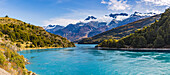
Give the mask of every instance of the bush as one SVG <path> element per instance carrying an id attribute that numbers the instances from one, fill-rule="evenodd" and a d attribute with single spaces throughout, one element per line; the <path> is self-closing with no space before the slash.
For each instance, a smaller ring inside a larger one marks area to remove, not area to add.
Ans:
<path id="1" fill-rule="evenodd" d="M 31 46 L 27 45 L 26 44 L 26 48 L 29 48 Z"/>
<path id="2" fill-rule="evenodd" d="M 20 58 L 22 57 L 20 56 L 19 55 L 14 57 L 10 60 L 15 63 L 16 63 L 18 67 L 25 68 L 25 64 L 24 59 Z"/>
<path id="3" fill-rule="evenodd" d="M 36 47 L 32 44 L 31 43 L 30 48 L 34 48 Z"/>
<path id="4" fill-rule="evenodd" d="M 3 34 L 0 30 L 0 37 L 4 36 L 3 35 Z"/>
<path id="5" fill-rule="evenodd" d="M 0 51 L 0 64 L 3 65 L 5 64 L 3 63 L 7 60 L 6 59 L 3 53 Z"/>
<path id="6" fill-rule="evenodd" d="M 17 47 L 21 47 L 21 44 L 19 43 L 16 44 Z"/>

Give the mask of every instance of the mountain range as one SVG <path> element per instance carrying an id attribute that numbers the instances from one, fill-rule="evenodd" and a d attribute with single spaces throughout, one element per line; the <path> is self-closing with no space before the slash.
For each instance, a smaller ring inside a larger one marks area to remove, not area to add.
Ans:
<path id="1" fill-rule="evenodd" d="M 60 35 L 67 38 L 68 40 L 73 41 L 82 40 L 80 39 L 91 37 L 101 33 L 109 30 L 113 28 L 121 26 L 135 21 L 146 18 L 157 14 L 155 13 L 143 13 L 135 12 L 134 14 L 130 14 L 130 15 L 126 13 L 114 14 L 105 15 L 105 16 L 97 18 L 98 17 L 93 16 L 89 16 L 83 21 L 81 21 L 75 24 L 70 24 L 65 27 L 57 25 L 52 25 L 44 26 L 44 29 L 49 32 L 55 34 Z"/>
<path id="2" fill-rule="evenodd" d="M 158 20 L 161 16 L 160 14 L 153 16 L 139 20 L 131 23 L 129 23 L 125 25 L 120 26 L 107 31 L 99 34 L 92 37 L 81 39 L 83 40 L 75 41 L 78 42 L 80 44 L 96 44 L 100 43 L 105 40 L 110 39 L 119 39 L 128 35 L 135 32 L 137 29 L 140 29 L 149 25 L 154 22 L 156 21 L 154 20 Z"/>

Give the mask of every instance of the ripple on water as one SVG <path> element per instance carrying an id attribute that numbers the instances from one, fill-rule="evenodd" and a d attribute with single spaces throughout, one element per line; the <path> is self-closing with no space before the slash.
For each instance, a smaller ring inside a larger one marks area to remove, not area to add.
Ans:
<path id="1" fill-rule="evenodd" d="M 66 48 L 52 49 L 32 50 L 18 52 L 28 59 L 32 63 L 28 65 L 26 65 L 27 69 L 37 73 L 37 74 L 44 75 L 146 75 L 144 74 L 151 75 L 170 74 L 170 53 L 149 52 L 140 52 L 120 51 L 102 50 L 98 50 L 92 49 L 96 45 L 82 45 L 84 44 L 79 45 L 77 44 L 75 48 Z"/>

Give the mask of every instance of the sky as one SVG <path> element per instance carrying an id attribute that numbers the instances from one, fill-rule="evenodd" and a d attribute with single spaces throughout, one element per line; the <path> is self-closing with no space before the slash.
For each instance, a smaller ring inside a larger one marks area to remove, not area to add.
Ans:
<path id="1" fill-rule="evenodd" d="M 143 13 L 152 12 L 156 13 L 160 13 L 164 12 L 166 8 L 170 7 L 170 0 L 0 0 L 0 16 L 3 17 L 6 15 L 7 15 L 10 17 L 18 19 L 23 21 L 29 23 L 39 26 L 46 26 L 50 24 L 56 25 L 60 25 L 65 26 L 71 23 L 75 23 L 85 19 L 87 16 L 92 15 L 98 18 L 99 17 L 110 14 L 111 13 L 126 13 L 131 14 L 135 12 L 135 11 Z"/>

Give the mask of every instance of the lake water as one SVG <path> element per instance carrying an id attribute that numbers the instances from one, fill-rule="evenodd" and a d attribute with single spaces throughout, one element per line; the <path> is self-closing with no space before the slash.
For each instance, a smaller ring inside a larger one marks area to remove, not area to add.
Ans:
<path id="1" fill-rule="evenodd" d="M 89 45 L 77 44 L 75 48 L 70 48 L 50 49 L 35 50 L 23 51 L 18 52 L 29 60 L 31 64 L 27 65 L 26 66 L 27 69 L 41 75 L 128 75 L 143 75 L 147 74 L 152 75 L 166 74 L 170 74 L 170 53 L 149 52 L 141 52 L 121 51 L 101 50 L 99 50 L 93 49 L 95 45 Z"/>

